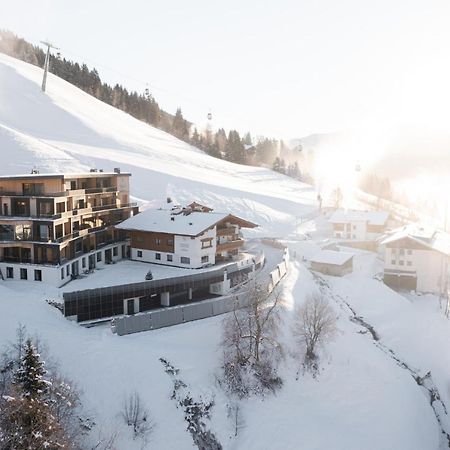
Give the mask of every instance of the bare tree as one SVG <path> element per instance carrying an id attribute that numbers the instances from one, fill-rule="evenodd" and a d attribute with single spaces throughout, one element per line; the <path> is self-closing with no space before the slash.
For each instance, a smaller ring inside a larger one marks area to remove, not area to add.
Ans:
<path id="1" fill-rule="evenodd" d="M 121 414 L 124 420 L 127 425 L 133 427 L 133 432 L 134 438 L 139 437 L 146 439 L 150 435 L 154 428 L 154 424 L 147 410 L 143 404 L 138 393 L 136 392 L 131 394 L 124 400 L 123 407 Z"/>
<path id="2" fill-rule="evenodd" d="M 267 290 L 255 283 L 254 288 L 249 291 L 245 306 L 241 308 L 236 300 L 234 311 L 224 320 L 223 337 L 224 360 L 223 367 L 226 385 L 232 392 L 242 396 L 248 395 L 251 391 L 268 389 L 272 390 L 281 384 L 281 380 L 276 373 L 277 362 L 282 355 L 282 347 L 277 340 L 277 336 L 280 320 L 278 308 L 279 304 L 279 295 L 275 293 L 268 298 Z"/>
<path id="3" fill-rule="evenodd" d="M 319 294 L 314 294 L 307 298 L 304 304 L 297 309 L 294 332 L 299 344 L 305 346 L 305 364 L 307 368 L 317 370 L 318 357 L 317 352 L 318 347 L 324 345 L 334 337 L 337 331 L 336 320 L 336 314 L 326 298 Z"/>

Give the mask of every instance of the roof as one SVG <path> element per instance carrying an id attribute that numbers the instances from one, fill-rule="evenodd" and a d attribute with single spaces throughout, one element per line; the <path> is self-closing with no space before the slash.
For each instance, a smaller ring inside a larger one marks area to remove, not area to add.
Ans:
<path id="1" fill-rule="evenodd" d="M 127 172 L 102 172 L 96 171 L 98 172 L 74 173 L 43 173 L 31 174 L 1 175 L 0 180 L 16 180 L 25 179 L 29 180 L 34 179 L 62 179 L 60 180 L 75 178 L 89 178 L 96 177 L 94 178 L 109 176 L 116 176 L 120 175 L 127 176 L 131 176 L 131 173 Z"/>
<path id="2" fill-rule="evenodd" d="M 192 202 L 192 203 L 187 206 L 195 210 L 201 210 L 204 212 L 212 212 L 213 210 L 213 208 L 200 204 L 195 201 Z"/>
<path id="3" fill-rule="evenodd" d="M 328 264 L 335 265 L 339 265 L 339 266 L 344 264 L 348 261 L 353 258 L 354 254 L 349 252 L 345 252 L 330 250 L 321 250 L 312 257 L 310 261 L 316 263 Z"/>
<path id="4" fill-rule="evenodd" d="M 180 213 L 175 215 L 172 210 L 162 209 L 149 209 L 126 220 L 117 225 L 116 228 L 128 230 L 153 232 L 191 236 L 197 236 L 201 234 L 206 230 L 213 227 L 219 222 L 228 218 L 231 220 L 235 219 L 242 223 L 243 227 L 255 227 L 257 225 L 227 213 L 205 212 L 200 212 L 194 211 L 188 214 Z"/>
<path id="5" fill-rule="evenodd" d="M 351 210 L 338 210 L 334 212 L 329 220 L 330 223 L 343 224 L 352 222 L 361 221 L 366 222 L 371 225 L 385 225 L 389 217 L 389 213 L 384 211 L 373 211 Z"/>
<path id="6" fill-rule="evenodd" d="M 450 256 L 450 234 L 432 227 L 422 226 L 418 224 L 410 224 L 403 227 L 396 229 L 380 242 L 383 245 L 405 239 L 410 239 L 428 248 Z"/>

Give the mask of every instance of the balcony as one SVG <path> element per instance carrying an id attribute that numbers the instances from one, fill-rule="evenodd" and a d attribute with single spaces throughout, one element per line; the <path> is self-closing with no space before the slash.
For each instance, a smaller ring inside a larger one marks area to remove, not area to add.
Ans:
<path id="1" fill-rule="evenodd" d="M 102 188 L 89 188 L 85 189 L 85 193 L 88 194 L 107 193 L 116 192 L 119 190 L 115 187 L 104 187 Z"/>
<path id="2" fill-rule="evenodd" d="M 216 249 L 216 253 L 222 253 L 220 252 L 231 251 L 236 250 L 242 246 L 243 246 L 245 241 L 242 239 L 237 239 L 235 240 L 229 241 L 219 244 L 217 244 Z"/>
<path id="3" fill-rule="evenodd" d="M 233 227 L 234 228 L 229 227 L 231 228 L 221 228 L 217 229 L 216 234 L 218 236 L 237 236 L 236 231 L 237 230 Z"/>

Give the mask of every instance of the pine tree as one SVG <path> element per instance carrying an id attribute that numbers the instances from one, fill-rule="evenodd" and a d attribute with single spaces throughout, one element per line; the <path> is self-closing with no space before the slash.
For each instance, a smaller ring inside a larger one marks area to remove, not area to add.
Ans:
<path id="1" fill-rule="evenodd" d="M 65 438 L 63 430 L 51 412 L 50 408 L 45 399 L 49 384 L 43 377 L 46 373 L 43 362 L 40 357 L 30 339 L 25 342 L 24 354 L 20 366 L 15 373 L 12 393 L 0 405 L 0 448 L 7 450 L 23 449 L 34 450 L 57 450 L 63 448 L 70 448 Z"/>
<path id="2" fill-rule="evenodd" d="M 36 397 L 45 394 L 48 388 L 48 383 L 44 378 L 45 372 L 44 365 L 40 358 L 40 357 L 30 339 L 28 339 L 25 344 L 24 354 L 21 365 L 15 375 L 15 383 L 20 386 L 21 390 L 26 397 Z"/>

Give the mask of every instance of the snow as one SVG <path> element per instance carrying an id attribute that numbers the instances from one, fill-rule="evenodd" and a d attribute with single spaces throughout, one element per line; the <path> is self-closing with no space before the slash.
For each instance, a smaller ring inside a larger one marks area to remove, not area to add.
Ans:
<path id="1" fill-rule="evenodd" d="M 373 277 L 382 270 L 382 264 L 373 253 L 355 250 L 354 273 L 338 278 L 313 275 L 301 260 L 318 252 L 332 233 L 326 216 L 310 214 L 316 209 L 316 194 L 311 187 L 266 169 L 238 165 L 216 159 L 95 99 L 52 75 L 48 78 L 48 96 L 40 92 L 41 70 L 0 54 L 0 174 L 27 173 L 36 165 L 43 173 L 82 172 L 92 167 L 111 169 L 118 166 L 132 173 L 131 188 L 133 196 L 149 204 L 157 204 L 168 196 L 181 205 L 195 200 L 219 211 L 229 211 L 261 226 L 250 233 L 285 238 L 294 260 L 283 284 L 282 341 L 286 350 L 280 371 L 285 384 L 276 395 L 242 401 L 243 423 L 237 437 L 227 413 L 229 401 L 218 386 L 215 378 L 220 366 L 221 316 L 178 326 L 120 337 L 113 334 L 107 325 L 87 329 L 64 319 L 59 311 L 44 301 L 61 296 L 61 291 L 37 282 L 0 281 L 0 345 L 13 341 L 18 324 L 24 324 L 31 335 L 39 335 L 53 357 L 59 361 L 62 372 L 71 377 L 82 391 L 82 403 L 104 433 L 119 432 L 116 448 L 134 450 L 141 449 L 141 443 L 132 439 L 120 416 L 123 400 L 136 390 L 157 424 L 149 446 L 162 450 L 194 448 L 183 414 L 171 398 L 173 385 L 158 358 L 164 357 L 180 369 L 180 376 L 195 397 L 214 398 L 210 428 L 227 450 L 303 449 L 326 450 L 440 450 L 445 448 L 429 399 L 410 374 L 375 342 L 362 326 L 350 320 L 351 314 L 345 302 L 377 330 L 383 344 L 422 375 L 430 371 L 443 400 L 449 407 L 450 325 L 434 296 L 399 295 Z M 339 336 L 321 353 L 320 375 L 315 379 L 302 371 L 297 346 L 291 333 L 296 309 L 309 295 L 321 288 L 320 281 L 328 285 L 330 301 L 338 317 Z M 75 290 L 117 282 L 141 280 L 150 266 L 142 263 L 122 262 L 65 285 L 64 290 Z M 154 275 L 162 277 L 169 273 L 169 268 L 150 267 Z M 449 418 L 443 415 L 443 425 L 449 428 Z M 298 218 L 307 216 L 308 220 L 299 224 Z"/>
<path id="2" fill-rule="evenodd" d="M 206 230 L 214 226 L 220 221 L 226 218 L 229 214 L 225 213 L 214 213 L 192 212 L 189 214 L 172 214 L 171 210 L 156 209 L 158 210 L 147 210 L 126 220 L 118 225 L 117 228 L 129 230 L 136 230 L 152 232 L 166 233 L 180 235 L 197 236 Z"/>
<path id="3" fill-rule="evenodd" d="M 389 217 L 389 213 L 382 211 L 371 211 L 349 210 L 336 210 L 332 215 L 330 219 L 330 223 L 343 224 L 361 221 L 366 222 L 371 225 L 385 225 Z"/>
<path id="4" fill-rule="evenodd" d="M 327 250 L 321 250 L 314 255 L 311 259 L 311 262 L 327 264 L 336 265 L 343 265 L 348 261 L 353 258 L 354 254 L 352 253 L 339 251 Z"/>

